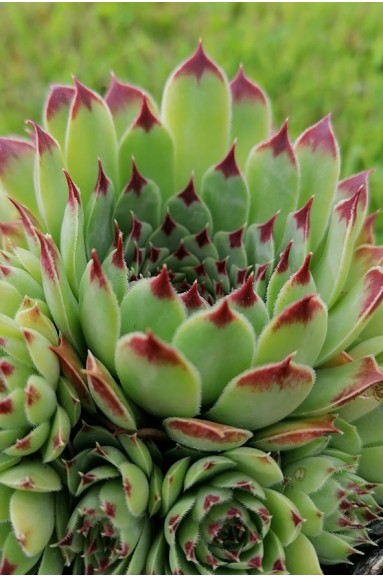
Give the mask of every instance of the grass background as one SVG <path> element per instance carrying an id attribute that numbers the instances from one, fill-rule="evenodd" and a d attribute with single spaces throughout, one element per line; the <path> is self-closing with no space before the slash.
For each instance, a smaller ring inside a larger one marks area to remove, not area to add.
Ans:
<path id="1" fill-rule="evenodd" d="M 335 131 L 341 147 L 343 177 L 369 166 L 377 169 L 372 177 L 373 210 L 383 204 L 383 5 L 367 3 L 148 3 L 1 3 L 0 11 L 0 134 L 24 132 L 24 119 L 31 118 L 40 122 L 42 105 L 50 82 L 71 83 L 71 73 L 101 93 L 108 86 L 110 69 L 114 71 L 119 78 L 147 87 L 159 102 L 165 80 L 176 64 L 194 51 L 198 39 L 202 37 L 206 51 L 233 77 L 241 61 L 248 75 L 252 76 L 268 93 L 272 101 L 275 122 L 277 126 L 288 116 L 292 138 L 296 137 L 302 130 L 332 111 Z M 377 226 L 383 232 L 383 214 Z"/>

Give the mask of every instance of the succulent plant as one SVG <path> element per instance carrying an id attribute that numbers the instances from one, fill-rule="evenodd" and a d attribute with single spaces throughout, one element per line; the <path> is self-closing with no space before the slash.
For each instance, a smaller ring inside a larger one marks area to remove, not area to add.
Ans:
<path id="1" fill-rule="evenodd" d="M 201 47 L 171 75 L 164 91 L 161 114 L 150 95 L 113 77 L 104 99 L 75 79 L 74 86 L 52 86 L 44 111 L 44 128 L 31 121 L 32 139 L 0 138 L 1 223 L 0 284 L 0 428 L 0 493 L 4 522 L 3 573 L 61 573 L 63 563 L 75 573 L 321 573 L 320 565 L 345 561 L 358 545 L 369 542 L 368 523 L 381 513 L 383 475 L 376 465 L 382 459 L 383 419 L 379 390 L 382 379 L 383 249 L 374 245 L 373 215 L 368 215 L 368 170 L 340 181 L 340 153 L 328 115 L 291 143 L 286 122 L 278 132 L 273 130 L 268 97 L 240 71 L 231 83 Z M 28 531 L 36 522 L 39 500 L 50 504 L 44 532 L 32 547 L 25 546 L 16 501 L 29 503 Z M 35 491 L 22 481 L 43 468 L 60 483 Z"/>

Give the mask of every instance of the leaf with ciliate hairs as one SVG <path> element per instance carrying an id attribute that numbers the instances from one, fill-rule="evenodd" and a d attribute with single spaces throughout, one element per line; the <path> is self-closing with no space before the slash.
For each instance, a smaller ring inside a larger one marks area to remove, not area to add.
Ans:
<path id="1" fill-rule="evenodd" d="M 206 451 L 225 451 L 242 445 L 248 441 L 253 434 L 249 431 L 205 420 L 189 418 L 178 418 L 174 417 L 166 419 L 163 423 L 165 430 L 171 439 L 179 443 L 195 449 Z"/>

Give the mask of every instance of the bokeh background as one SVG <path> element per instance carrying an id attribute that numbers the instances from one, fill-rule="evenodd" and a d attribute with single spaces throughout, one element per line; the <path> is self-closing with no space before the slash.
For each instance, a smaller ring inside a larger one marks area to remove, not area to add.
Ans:
<path id="1" fill-rule="evenodd" d="M 371 166 L 376 169 L 372 179 L 372 209 L 383 206 L 383 3 L 210 3 L 0 3 L 0 134 L 21 133 L 25 130 L 24 120 L 30 118 L 40 122 L 42 105 L 50 82 L 70 83 L 72 74 L 101 93 L 107 88 L 111 69 L 123 80 L 146 86 L 159 102 L 162 88 L 167 77 L 176 64 L 194 51 L 199 38 L 203 40 L 205 49 L 226 71 L 230 78 L 235 74 L 239 63 L 243 63 L 246 72 L 264 88 L 271 98 L 276 127 L 288 116 L 291 135 L 294 139 L 302 130 L 331 111 L 335 131 L 341 146 L 343 176 Z M 379 218 L 379 229 L 383 232 L 383 213 Z"/>

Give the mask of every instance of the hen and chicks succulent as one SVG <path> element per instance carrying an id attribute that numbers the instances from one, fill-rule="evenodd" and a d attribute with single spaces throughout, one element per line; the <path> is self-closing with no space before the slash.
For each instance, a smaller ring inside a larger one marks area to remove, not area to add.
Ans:
<path id="1" fill-rule="evenodd" d="M 368 215 L 368 170 L 340 181 L 340 155 L 329 116 L 310 127 L 292 144 L 286 121 L 279 131 L 272 124 L 269 98 L 240 70 L 231 83 L 201 47 L 171 75 L 166 85 L 160 113 L 150 95 L 113 77 L 104 99 L 75 79 L 74 86 L 52 86 L 44 111 L 43 128 L 32 121 L 30 139 L 0 138 L 1 223 L 0 284 L 0 514 L 1 574 L 61 574 L 65 565 L 73 574 L 279 574 L 321 574 L 321 566 L 345 561 L 363 545 L 371 543 L 369 524 L 380 517 L 383 496 L 383 415 L 381 390 L 383 351 L 383 248 L 375 245 L 372 215 Z"/>

